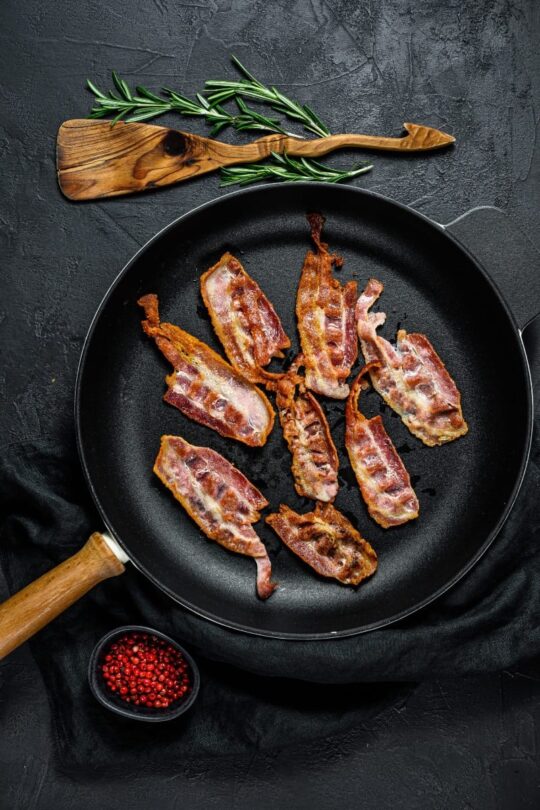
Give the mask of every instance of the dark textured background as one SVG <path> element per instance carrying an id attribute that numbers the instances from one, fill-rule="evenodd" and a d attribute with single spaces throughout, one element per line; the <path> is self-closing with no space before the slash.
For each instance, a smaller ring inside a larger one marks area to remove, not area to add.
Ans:
<path id="1" fill-rule="evenodd" d="M 54 170 L 54 143 L 57 126 L 63 119 L 85 115 L 91 101 L 82 88 L 87 75 L 106 86 L 113 67 L 127 79 L 157 87 L 163 82 L 192 94 L 207 77 L 229 75 L 228 54 L 234 52 L 259 76 L 312 105 L 334 130 L 397 134 L 402 120 L 412 120 L 446 128 L 458 137 L 457 149 L 428 160 L 376 157 L 375 171 L 356 182 L 409 204 L 443 223 L 480 204 L 496 205 L 508 211 L 539 247 L 540 189 L 536 129 L 540 90 L 538 51 L 540 8 L 534 1 L 484 0 L 476 3 L 399 0 L 375 2 L 256 2 L 212 0 L 135 2 L 54 2 L 4 0 L 0 13 L 0 39 L 3 64 L 0 107 L 2 294 L 0 302 L 0 369 L 2 445 L 39 436 L 73 442 L 72 396 L 77 360 L 90 319 L 108 285 L 140 244 L 177 215 L 220 193 L 216 176 L 148 196 L 84 205 L 68 204 L 56 189 Z M 209 808 L 294 807 L 433 808 L 537 808 L 540 803 L 539 739 L 540 701 L 540 661 L 514 671 L 459 681 L 419 684 L 407 704 L 343 735 L 280 753 L 259 753 L 223 767 L 218 758 L 199 767 L 179 765 L 173 778 L 154 777 L 143 768 L 120 781 L 78 780 L 52 767 L 47 700 L 40 676 L 26 648 L 3 664 L 0 697 L 0 801 L 2 808 L 134 808 L 151 806 Z M 182 124 L 202 132 L 205 128 L 194 120 Z"/>

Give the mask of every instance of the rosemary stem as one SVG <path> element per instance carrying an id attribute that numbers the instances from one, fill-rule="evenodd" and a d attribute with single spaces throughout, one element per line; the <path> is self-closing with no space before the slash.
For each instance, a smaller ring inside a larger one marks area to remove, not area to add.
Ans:
<path id="1" fill-rule="evenodd" d="M 97 119 L 112 116 L 111 127 L 121 120 L 129 122 L 141 122 L 172 112 L 187 116 L 202 117 L 211 128 L 210 136 L 215 136 L 223 129 L 230 126 L 238 131 L 252 131 L 277 133 L 299 138 L 304 136 L 284 128 L 279 118 L 264 114 L 245 103 L 247 99 L 270 108 L 274 112 L 301 125 L 304 130 L 319 137 L 330 135 L 330 130 L 309 106 L 291 99 L 274 86 L 266 87 L 234 55 L 230 58 L 242 77 L 238 80 L 207 80 L 203 93 L 197 93 L 194 100 L 170 88 L 163 87 L 159 95 L 140 85 L 133 90 L 114 70 L 112 74 L 114 90 L 104 93 L 91 81 L 87 79 L 87 87 L 94 96 L 94 102 L 89 117 Z M 222 186 L 237 184 L 243 185 L 265 179 L 275 179 L 293 182 L 303 180 L 333 183 L 351 179 L 371 170 L 372 166 L 364 163 L 356 165 L 351 169 L 333 169 L 313 160 L 299 159 L 273 153 L 265 163 L 231 167 L 221 170 Z M 234 102 L 238 110 L 232 111 L 222 105 Z"/>

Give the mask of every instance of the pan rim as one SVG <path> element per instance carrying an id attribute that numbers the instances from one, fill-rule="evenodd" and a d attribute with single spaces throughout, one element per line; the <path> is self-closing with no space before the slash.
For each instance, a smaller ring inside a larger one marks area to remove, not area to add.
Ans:
<path id="1" fill-rule="evenodd" d="M 164 235 L 182 222 L 228 199 L 278 189 L 291 188 L 291 183 L 279 182 L 262 184 L 215 197 L 184 213 L 167 224 L 142 245 L 123 267 L 107 289 L 94 314 L 85 337 L 76 373 L 74 407 L 77 449 L 86 482 L 97 509 L 107 529 L 127 555 L 131 563 L 157 587 L 179 605 L 215 625 L 256 637 L 295 641 L 318 641 L 356 636 L 392 625 L 420 611 L 438 599 L 463 579 L 485 554 L 502 529 L 516 501 L 524 479 L 530 456 L 534 423 L 533 408 L 533 390 L 530 368 L 520 329 L 509 306 L 494 280 L 474 255 L 444 226 L 405 204 L 377 192 L 352 186 L 333 186 L 342 192 L 375 198 L 404 211 L 445 235 L 469 259 L 491 287 L 512 326 L 516 336 L 522 367 L 526 376 L 527 410 L 526 439 L 519 470 L 514 485 L 507 502 L 495 526 L 473 556 L 448 582 L 424 599 L 394 614 L 375 621 L 361 627 L 315 633 L 276 631 L 252 627 L 220 617 L 201 608 L 184 599 L 163 584 L 134 557 L 110 521 L 94 486 L 85 453 L 81 425 L 81 392 L 85 363 L 97 324 L 114 290 L 138 259 Z M 308 189 L 316 187 L 328 189 L 328 185 L 323 182 L 296 182 L 293 187 Z"/>

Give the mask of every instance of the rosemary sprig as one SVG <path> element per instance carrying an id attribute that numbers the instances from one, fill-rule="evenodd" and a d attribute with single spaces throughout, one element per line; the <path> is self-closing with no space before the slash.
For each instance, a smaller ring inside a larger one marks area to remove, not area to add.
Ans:
<path id="1" fill-rule="evenodd" d="M 315 181 L 331 183 L 336 183 L 351 179 L 372 169 L 372 164 L 361 163 L 349 170 L 333 169 L 326 166 L 317 161 L 303 158 L 295 159 L 286 154 L 280 154 L 272 152 L 272 161 L 263 163 L 225 168 L 221 170 L 221 187 L 226 187 L 232 185 L 245 185 L 263 180 L 300 181 Z"/>
<path id="2" fill-rule="evenodd" d="M 132 122 L 148 120 L 169 112 L 175 112 L 187 116 L 201 116 L 212 127 L 211 136 L 215 135 L 228 125 L 239 131 L 255 130 L 301 137 L 284 129 L 279 120 L 262 114 L 246 104 L 244 98 L 252 99 L 269 107 L 284 116 L 302 124 L 303 128 L 321 138 L 331 134 L 328 128 L 310 107 L 290 99 L 273 86 L 265 86 L 233 55 L 230 59 L 244 78 L 238 81 L 210 80 L 205 83 L 204 95 L 198 92 L 193 100 L 174 90 L 163 87 L 160 96 L 139 84 L 134 90 L 113 70 L 112 77 L 115 89 L 104 93 L 89 79 L 86 85 L 96 98 L 89 117 L 97 119 L 112 115 L 111 127 L 121 120 Z M 371 170 L 372 164 L 361 163 L 348 170 L 332 169 L 316 161 L 303 158 L 295 159 L 285 154 L 273 153 L 267 162 L 221 169 L 222 186 L 243 185 L 264 180 L 342 182 Z M 222 106 L 229 101 L 235 101 L 238 111 L 233 113 Z"/>
<path id="3" fill-rule="evenodd" d="M 167 97 L 159 96 L 142 86 L 137 86 L 134 93 L 130 87 L 114 70 L 111 76 L 117 92 L 111 91 L 104 93 L 91 81 L 87 79 L 87 87 L 94 94 L 96 102 L 88 117 L 96 119 L 114 115 L 111 126 L 123 119 L 129 122 L 144 121 L 172 111 L 183 115 L 204 117 L 207 123 L 212 126 L 211 135 L 215 135 L 226 126 L 231 126 L 240 131 L 253 130 L 291 134 L 282 128 L 278 120 L 264 115 L 250 108 L 241 97 L 235 99 L 239 112 L 233 115 L 219 104 L 212 104 L 201 94 L 196 94 L 196 102 L 169 88 L 163 88 L 162 93 Z"/>
<path id="4" fill-rule="evenodd" d="M 276 87 L 267 87 L 255 78 L 233 54 L 231 60 L 240 72 L 244 75 L 245 79 L 239 81 L 217 80 L 208 80 L 205 84 L 205 92 L 209 101 L 212 106 L 220 105 L 226 101 L 239 96 L 250 98 L 269 105 L 274 110 L 292 119 L 299 121 L 305 129 L 321 137 L 331 134 L 328 128 L 308 105 L 302 105 L 290 99 L 279 91 Z"/>

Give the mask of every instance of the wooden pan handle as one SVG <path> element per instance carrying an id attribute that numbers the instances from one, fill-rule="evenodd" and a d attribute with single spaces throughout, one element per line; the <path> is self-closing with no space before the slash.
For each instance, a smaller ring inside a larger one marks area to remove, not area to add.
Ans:
<path id="1" fill-rule="evenodd" d="M 92 534 L 81 550 L 27 586 L 0 605 L 0 660 L 36 633 L 101 581 L 119 575 L 125 570 L 125 566 L 112 551 L 102 535 L 96 532 Z"/>

